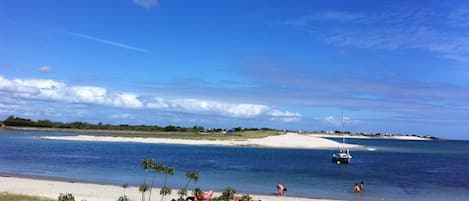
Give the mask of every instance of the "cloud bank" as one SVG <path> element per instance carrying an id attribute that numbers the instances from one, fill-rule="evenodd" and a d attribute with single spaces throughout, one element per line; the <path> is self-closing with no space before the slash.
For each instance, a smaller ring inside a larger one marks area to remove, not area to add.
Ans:
<path id="1" fill-rule="evenodd" d="M 174 99 L 170 99 L 159 97 L 142 97 L 135 93 L 123 92 L 109 92 L 106 88 L 94 86 L 69 86 L 65 83 L 53 80 L 41 79 L 10 79 L 0 76 L 0 93 L 13 99 L 30 100 L 55 101 L 59 102 L 77 104 L 89 104 L 107 106 L 128 109 L 148 109 L 169 112 L 179 112 L 193 114 L 215 115 L 234 118 L 259 119 L 263 119 L 288 122 L 300 120 L 301 114 L 287 111 L 278 110 L 266 105 L 246 103 L 230 103 L 212 100 L 203 100 L 191 98 Z"/>

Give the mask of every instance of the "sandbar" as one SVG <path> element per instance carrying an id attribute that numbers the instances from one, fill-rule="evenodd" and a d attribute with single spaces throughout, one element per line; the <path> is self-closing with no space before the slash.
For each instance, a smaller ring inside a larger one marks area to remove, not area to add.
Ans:
<path id="1" fill-rule="evenodd" d="M 157 138 L 127 137 L 97 136 L 86 135 L 66 136 L 44 136 L 40 139 L 55 140 L 82 141 L 116 142 L 150 143 L 159 144 L 173 144 L 196 145 L 207 145 L 230 146 L 242 146 L 259 147 L 282 148 L 318 149 L 336 149 L 340 148 L 355 149 L 364 149 L 364 146 L 353 144 L 344 144 L 331 140 L 315 136 L 292 133 L 287 133 L 278 135 L 261 138 L 252 138 L 240 140 L 201 140 L 179 139 Z"/>

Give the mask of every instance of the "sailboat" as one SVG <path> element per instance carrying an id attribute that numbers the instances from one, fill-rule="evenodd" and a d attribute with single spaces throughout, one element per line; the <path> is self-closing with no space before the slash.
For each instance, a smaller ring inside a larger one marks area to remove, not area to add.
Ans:
<path id="1" fill-rule="evenodd" d="M 334 153 L 332 156 L 332 161 L 338 164 L 346 164 L 350 163 L 352 156 L 350 153 L 349 149 L 345 149 L 342 147 L 341 147 L 338 153 Z M 344 121 L 343 112 L 342 115 L 342 129 L 344 132 Z M 346 144 L 345 143 L 345 138 L 343 135 L 342 141 L 342 145 Z"/>

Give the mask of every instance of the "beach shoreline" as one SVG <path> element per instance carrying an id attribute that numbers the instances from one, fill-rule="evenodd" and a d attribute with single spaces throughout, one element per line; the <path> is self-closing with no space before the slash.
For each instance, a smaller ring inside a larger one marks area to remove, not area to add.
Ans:
<path id="1" fill-rule="evenodd" d="M 60 193 L 70 193 L 74 195 L 76 200 L 83 200 L 92 201 L 96 200 L 103 201 L 115 201 L 119 196 L 123 195 L 124 189 L 122 186 L 106 184 L 95 183 L 70 179 L 48 177 L 19 175 L 15 174 L 4 174 L 0 173 L 0 192 L 46 197 L 47 198 L 56 199 Z M 285 196 L 280 199 L 286 201 L 340 201 L 336 200 L 319 198 L 312 198 L 288 196 Z M 138 186 L 129 186 L 125 189 L 126 195 L 132 200 L 137 200 L 141 199 L 141 194 L 138 190 Z M 274 195 L 262 195 L 258 194 L 254 195 L 250 194 L 251 197 L 256 200 L 269 201 L 275 201 L 279 200 L 279 197 Z M 177 199 L 176 189 L 172 194 L 168 196 L 166 200 Z M 154 197 L 161 198 L 159 194 L 160 188 L 154 188 Z M 222 192 L 215 192 L 213 196 L 220 196 Z M 275 193 L 274 186 L 272 192 Z M 241 196 L 242 192 L 237 193 Z"/>
<path id="2" fill-rule="evenodd" d="M 162 131 L 145 131 L 123 130 L 114 130 L 92 129 L 83 129 L 61 128 L 51 128 L 29 127 L 25 127 L 7 126 L 5 127 L 1 127 L 0 129 L 13 130 L 32 131 L 55 132 L 64 132 L 75 133 L 84 135 L 99 136 L 103 135 L 108 136 L 114 134 L 129 134 L 144 135 L 148 135 L 148 137 L 157 137 L 174 135 L 185 136 L 189 136 L 195 134 L 192 132 Z M 335 138 L 339 138 L 366 139 L 379 139 L 402 140 L 420 140 L 425 141 L 440 140 L 444 140 L 444 139 L 431 136 L 404 135 L 395 134 L 391 135 L 382 135 L 360 134 L 349 134 L 331 133 L 309 132 L 304 132 L 300 134 L 316 137 Z M 279 130 L 278 133 L 282 133 Z"/>
<path id="3" fill-rule="evenodd" d="M 396 140 L 401 140 L 422 141 L 429 141 L 436 140 L 429 137 L 412 136 L 398 135 L 392 135 L 372 136 L 365 135 L 345 134 L 334 134 L 314 133 L 305 133 L 306 135 L 315 137 L 330 138 L 340 138 L 361 139 L 375 139 Z"/>

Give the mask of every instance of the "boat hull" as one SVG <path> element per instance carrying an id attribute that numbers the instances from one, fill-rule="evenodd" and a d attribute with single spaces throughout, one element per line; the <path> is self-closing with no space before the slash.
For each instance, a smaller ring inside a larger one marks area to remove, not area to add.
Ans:
<path id="1" fill-rule="evenodd" d="M 342 164 L 346 164 L 350 163 L 351 158 L 334 157 L 333 157 L 332 160 L 332 162 Z"/>
<path id="2" fill-rule="evenodd" d="M 340 152 L 332 155 L 332 161 L 338 164 L 346 164 L 350 163 L 350 161 L 352 157 L 349 152 L 349 150 L 341 150 Z"/>

